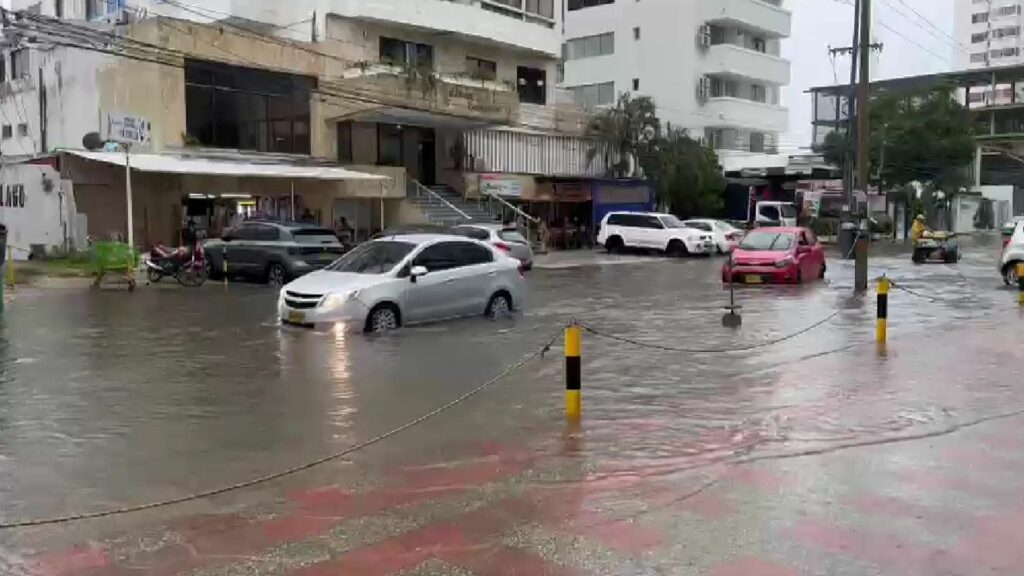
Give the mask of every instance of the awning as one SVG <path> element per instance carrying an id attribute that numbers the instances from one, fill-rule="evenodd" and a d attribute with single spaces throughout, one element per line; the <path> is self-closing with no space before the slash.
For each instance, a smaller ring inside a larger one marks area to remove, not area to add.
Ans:
<path id="1" fill-rule="evenodd" d="M 243 156 L 232 158 L 199 157 L 169 154 L 133 153 L 130 157 L 131 169 L 142 172 L 258 178 L 307 179 L 344 181 L 348 180 L 363 181 L 390 181 L 390 177 L 374 174 L 354 171 L 339 167 L 319 165 L 308 165 L 266 160 L 256 157 L 250 159 Z M 65 153 L 89 160 L 125 167 L 126 159 L 124 152 L 99 152 L 76 150 L 64 150 Z"/>

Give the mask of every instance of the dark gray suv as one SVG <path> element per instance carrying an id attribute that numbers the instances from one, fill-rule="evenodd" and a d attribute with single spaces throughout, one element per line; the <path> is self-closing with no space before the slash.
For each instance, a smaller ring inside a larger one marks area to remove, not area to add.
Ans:
<path id="1" fill-rule="evenodd" d="M 261 221 L 247 221 L 227 231 L 221 238 L 207 241 L 204 245 L 211 276 L 217 277 L 223 275 L 223 266 L 226 254 L 229 276 L 242 276 L 264 280 L 273 285 L 283 285 L 292 279 L 327 266 L 346 252 L 334 231 L 308 224 Z"/>

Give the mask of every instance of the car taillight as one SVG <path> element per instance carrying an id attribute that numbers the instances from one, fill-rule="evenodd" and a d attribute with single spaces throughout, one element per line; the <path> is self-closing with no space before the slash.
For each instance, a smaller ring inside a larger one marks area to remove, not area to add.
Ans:
<path id="1" fill-rule="evenodd" d="M 496 248 L 506 253 L 510 253 L 511 252 L 511 248 L 508 244 L 501 242 L 495 242 L 494 245 Z"/>
<path id="2" fill-rule="evenodd" d="M 1007 238 L 1003 240 L 1002 248 L 1004 252 L 1006 248 L 1009 244 L 1011 240 L 1011 238 Z"/>
<path id="3" fill-rule="evenodd" d="M 518 267 L 518 270 L 521 277 L 525 278 L 526 268 L 525 264 L 521 263 Z"/>

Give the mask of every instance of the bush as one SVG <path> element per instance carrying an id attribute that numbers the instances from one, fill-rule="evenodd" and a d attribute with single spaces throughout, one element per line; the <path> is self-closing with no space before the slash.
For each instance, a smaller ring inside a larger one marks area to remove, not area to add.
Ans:
<path id="1" fill-rule="evenodd" d="M 839 219 L 835 218 L 815 218 L 810 223 L 809 228 L 818 236 L 834 236 L 838 235 L 839 225 Z"/>

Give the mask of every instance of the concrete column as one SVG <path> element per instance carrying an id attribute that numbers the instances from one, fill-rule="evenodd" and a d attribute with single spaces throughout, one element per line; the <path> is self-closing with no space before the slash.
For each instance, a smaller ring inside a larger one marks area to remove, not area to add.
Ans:
<path id="1" fill-rule="evenodd" d="M 974 186 L 981 186 L 981 179 L 982 157 L 982 146 L 977 144 L 976 148 L 976 152 L 974 162 Z"/>

